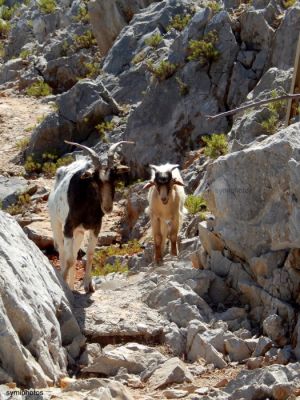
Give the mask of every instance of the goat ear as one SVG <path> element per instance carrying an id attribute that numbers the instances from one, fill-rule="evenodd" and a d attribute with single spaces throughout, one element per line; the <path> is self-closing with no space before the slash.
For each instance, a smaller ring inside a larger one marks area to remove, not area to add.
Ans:
<path id="1" fill-rule="evenodd" d="M 143 187 L 142 190 L 148 189 L 155 185 L 156 184 L 152 181 L 147 182 Z"/>
<path id="2" fill-rule="evenodd" d="M 116 168 L 116 173 L 119 174 L 125 173 L 129 171 L 130 169 L 130 167 L 123 165 L 118 165 Z"/>
<path id="3" fill-rule="evenodd" d="M 80 179 L 87 179 L 92 177 L 95 171 L 93 171 L 95 170 L 91 168 L 85 171 L 81 174 Z"/>
<path id="4" fill-rule="evenodd" d="M 185 185 L 184 183 L 180 181 L 175 178 L 173 178 L 173 180 L 172 180 L 174 185 L 182 186 L 186 186 Z"/>

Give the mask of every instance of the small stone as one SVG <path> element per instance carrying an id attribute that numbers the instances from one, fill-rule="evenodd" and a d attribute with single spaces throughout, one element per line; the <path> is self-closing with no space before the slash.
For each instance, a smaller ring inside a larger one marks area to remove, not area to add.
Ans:
<path id="1" fill-rule="evenodd" d="M 163 391 L 162 395 L 163 394 L 167 399 L 175 399 L 182 398 L 188 395 L 189 393 L 190 392 L 183 390 L 170 389 Z"/>
<path id="2" fill-rule="evenodd" d="M 69 386 L 75 382 L 76 382 L 76 379 L 71 378 L 67 377 L 65 377 L 60 380 L 60 387 L 61 389 L 65 389 L 69 387 Z"/>
<path id="3" fill-rule="evenodd" d="M 251 369 L 256 369 L 261 367 L 263 362 L 263 357 L 261 356 L 259 357 L 253 357 L 248 359 L 246 364 L 248 368 L 248 369 L 253 370 Z"/>

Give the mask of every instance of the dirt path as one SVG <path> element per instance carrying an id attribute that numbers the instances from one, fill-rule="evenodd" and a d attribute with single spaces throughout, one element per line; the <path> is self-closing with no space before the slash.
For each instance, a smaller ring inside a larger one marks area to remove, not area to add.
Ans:
<path id="1" fill-rule="evenodd" d="M 23 166 L 20 164 L 21 156 L 21 149 L 20 151 L 21 141 L 30 139 L 33 128 L 38 122 L 42 118 L 52 111 L 51 105 L 41 103 L 41 101 L 31 97 L 22 97 L 7 91 L 2 91 L 0 94 L 0 174 L 5 175 L 23 175 L 25 171 Z"/>

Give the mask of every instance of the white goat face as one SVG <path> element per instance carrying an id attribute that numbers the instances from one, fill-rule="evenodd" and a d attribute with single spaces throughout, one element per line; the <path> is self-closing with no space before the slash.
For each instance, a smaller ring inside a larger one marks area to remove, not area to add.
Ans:
<path id="1" fill-rule="evenodd" d="M 114 181 L 110 169 L 101 169 L 99 172 L 99 178 L 101 182 L 101 207 L 102 211 L 106 214 L 111 213 L 111 212 L 113 208 L 114 192 L 115 192 Z"/>

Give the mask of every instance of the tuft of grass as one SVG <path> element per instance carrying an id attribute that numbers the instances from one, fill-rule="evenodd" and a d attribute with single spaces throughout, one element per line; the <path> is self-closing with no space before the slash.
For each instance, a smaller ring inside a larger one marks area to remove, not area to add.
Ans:
<path id="1" fill-rule="evenodd" d="M 39 97 L 43 97 L 52 94 L 52 88 L 46 83 L 42 81 L 38 81 L 34 83 L 26 89 L 26 93 L 28 96 Z"/>
<path id="2" fill-rule="evenodd" d="M 97 45 L 97 42 L 92 31 L 91 30 L 87 30 L 84 34 L 80 35 L 75 35 L 74 37 L 76 51 L 84 48 L 90 48 L 93 46 Z"/>
<path id="3" fill-rule="evenodd" d="M 7 38 L 9 33 L 11 29 L 11 24 L 8 22 L 2 19 L 0 19 L 0 38 L 3 39 Z"/>
<path id="4" fill-rule="evenodd" d="M 26 211 L 30 203 L 30 195 L 27 193 L 23 193 L 25 194 L 20 194 L 16 203 L 9 206 L 4 210 L 11 215 L 16 215 L 21 214 L 25 211 Z"/>
<path id="5" fill-rule="evenodd" d="M 140 52 L 134 56 L 131 62 L 133 63 L 131 64 L 138 64 L 143 61 L 144 61 L 147 56 L 147 53 L 144 51 L 142 51 Z"/>
<path id="6" fill-rule="evenodd" d="M 153 47 L 151 48 L 157 49 L 160 43 L 162 42 L 163 38 L 160 33 L 155 33 L 150 37 L 145 40 L 145 44 L 148 46 Z"/>
<path id="7" fill-rule="evenodd" d="M 206 201 L 202 198 L 204 197 L 193 195 L 188 195 L 185 202 L 185 206 L 187 209 L 189 213 L 194 215 L 199 213 L 202 212 L 207 211 L 207 206 Z"/>
<path id="8" fill-rule="evenodd" d="M 82 5 L 80 7 L 77 15 L 73 17 L 73 20 L 76 22 L 88 23 L 89 21 L 89 17 L 88 10 L 86 4 Z"/>
<path id="9" fill-rule="evenodd" d="M 282 0 L 282 4 L 285 9 L 287 9 L 295 5 L 297 1 L 298 0 Z"/>
<path id="10" fill-rule="evenodd" d="M 128 265 L 122 265 L 118 259 L 113 265 L 107 263 L 107 259 L 112 256 L 131 256 L 135 254 L 139 253 L 143 250 L 137 240 L 129 241 L 129 242 L 121 247 L 116 246 L 112 246 L 104 248 L 96 252 L 94 256 L 93 267 L 93 276 L 106 275 L 109 273 L 114 272 L 126 273 L 128 270 Z"/>
<path id="11" fill-rule="evenodd" d="M 112 121 L 104 121 L 95 126 L 95 127 L 99 133 L 100 137 L 101 138 L 103 142 L 107 142 L 107 140 L 106 133 L 113 130 L 115 127 L 115 123 Z"/>
<path id="12" fill-rule="evenodd" d="M 227 154 L 228 150 L 228 143 L 227 138 L 225 134 L 213 134 L 208 136 L 204 136 L 201 138 L 205 144 L 204 153 L 207 157 L 214 159 L 218 158 L 220 156 Z"/>
<path id="13" fill-rule="evenodd" d="M 86 66 L 87 71 L 86 78 L 90 78 L 93 79 L 97 77 L 101 72 L 101 70 L 100 63 L 96 62 L 91 62 L 93 63 L 84 63 L 85 68 Z"/>
<path id="14" fill-rule="evenodd" d="M 160 81 L 161 81 L 165 80 L 169 78 L 175 73 L 177 69 L 177 65 L 171 63 L 167 61 L 163 60 L 158 65 L 154 65 L 152 61 L 148 61 L 146 65 L 148 70 Z"/>
<path id="15" fill-rule="evenodd" d="M 167 28 L 168 32 L 169 31 L 174 28 L 176 30 L 182 32 L 185 28 L 189 23 L 192 17 L 193 16 L 189 14 L 183 15 L 178 14 L 174 16 L 171 21 Z"/>
<path id="16" fill-rule="evenodd" d="M 45 14 L 49 14 L 54 12 L 56 9 L 57 5 L 56 0 L 38 0 L 37 3 L 38 6 L 40 11 Z"/>
<path id="17" fill-rule="evenodd" d="M 31 54 L 31 51 L 28 49 L 24 49 L 26 50 L 21 51 L 19 55 L 19 57 L 23 59 L 23 60 L 28 58 Z"/>
<path id="18" fill-rule="evenodd" d="M 31 173 L 42 173 L 49 177 L 53 177 L 55 174 L 57 169 L 62 166 L 67 165 L 73 162 L 73 157 L 71 156 L 59 158 L 57 155 L 49 153 L 42 154 L 43 162 L 41 163 L 35 160 L 33 155 L 27 157 L 24 166 L 26 172 L 30 174 Z"/>
<path id="19" fill-rule="evenodd" d="M 29 143 L 29 137 L 24 137 L 26 138 L 23 138 L 17 141 L 16 144 L 17 148 L 21 151 L 24 151 L 27 147 Z"/>
<path id="20" fill-rule="evenodd" d="M 0 18 L 6 21 L 10 21 L 18 8 L 21 7 L 19 6 L 21 5 L 16 3 L 14 6 L 10 7 L 3 5 L 0 6 Z"/>
<path id="21" fill-rule="evenodd" d="M 218 50 L 217 50 L 215 46 L 218 41 L 218 36 L 215 30 L 206 34 L 202 39 L 198 40 L 189 40 L 189 52 L 188 61 L 199 61 L 201 65 L 206 65 L 204 64 L 210 63 L 214 61 L 218 58 L 220 54 Z"/>
<path id="22" fill-rule="evenodd" d="M 263 121 L 262 120 L 261 125 L 264 130 L 266 134 L 270 134 L 271 135 L 275 133 L 278 129 L 279 124 L 280 120 L 280 116 L 279 115 L 283 108 L 285 104 L 285 100 L 279 100 L 271 103 L 269 103 L 268 107 L 269 113 L 269 117 Z M 276 89 L 271 91 L 271 97 L 274 98 L 278 96 L 278 93 Z"/>
<path id="23" fill-rule="evenodd" d="M 176 77 L 176 82 L 177 82 L 179 87 L 179 91 L 181 95 L 181 96 L 185 96 L 189 93 L 189 89 L 188 85 L 183 82 L 179 77 Z"/>
<path id="24" fill-rule="evenodd" d="M 212 10 L 213 14 L 215 14 L 220 11 L 221 11 L 222 7 L 221 4 L 216 1 L 211 1 L 207 3 L 207 6 Z"/>

